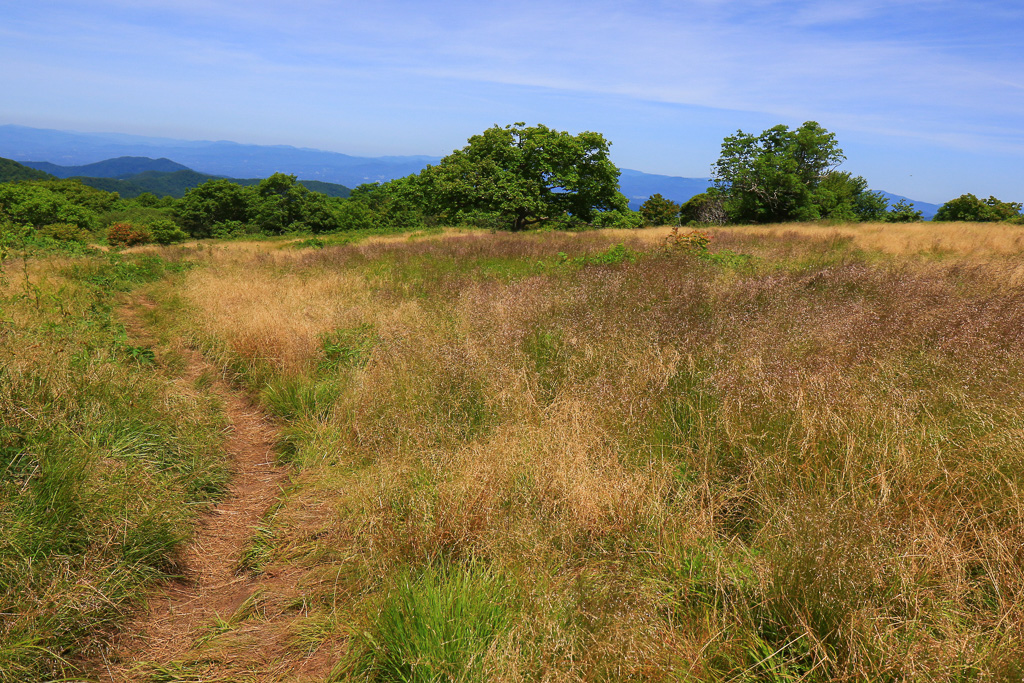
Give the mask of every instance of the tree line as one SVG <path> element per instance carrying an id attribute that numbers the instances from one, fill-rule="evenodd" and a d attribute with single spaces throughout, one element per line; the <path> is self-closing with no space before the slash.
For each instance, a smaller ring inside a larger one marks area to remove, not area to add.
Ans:
<path id="1" fill-rule="evenodd" d="M 923 215 L 903 199 L 891 207 L 884 195 L 870 190 L 865 179 L 837 169 L 846 158 L 832 133 L 810 120 L 794 130 L 780 124 L 755 135 L 739 131 L 725 138 L 712 172 L 712 187 L 680 204 L 655 193 L 635 212 L 619 189 L 619 169 L 609 160 L 609 143 L 600 133 L 584 132 L 575 135 L 540 125 L 496 125 L 468 139 L 467 145 L 418 173 L 388 182 L 360 185 L 345 199 L 308 190 L 291 175 L 277 173 L 249 187 L 224 179 L 210 180 L 189 190 L 181 199 L 143 194 L 131 200 L 69 180 L 41 180 L 36 176 L 0 185 L 0 230 L 6 238 L 34 235 L 65 241 L 86 241 L 99 235 L 118 245 L 152 241 L 166 244 L 194 238 L 323 233 L 353 230 L 397 231 L 445 224 L 517 231 L 543 226 L 558 229 L 660 225 L 694 225 L 829 221 L 913 222 Z M 1024 222 L 1020 204 L 966 194 L 944 204 L 933 220 Z"/>

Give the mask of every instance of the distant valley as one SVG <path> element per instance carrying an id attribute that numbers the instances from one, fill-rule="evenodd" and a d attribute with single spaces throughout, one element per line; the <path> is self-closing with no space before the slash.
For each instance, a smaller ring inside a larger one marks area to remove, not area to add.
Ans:
<path id="1" fill-rule="evenodd" d="M 277 172 L 296 175 L 308 189 L 335 196 L 347 196 L 348 190 L 364 183 L 382 182 L 420 172 L 426 165 L 440 162 L 440 157 L 412 156 L 359 157 L 334 152 L 280 145 L 249 145 L 225 141 L 192 141 L 108 133 L 82 133 L 52 130 L 13 125 L 0 125 L 0 155 L 59 177 L 80 177 L 88 184 L 129 198 L 148 191 L 158 195 L 181 196 L 186 190 L 213 178 L 229 178 L 242 184 L 252 184 Z M 683 202 L 708 188 L 710 179 L 658 175 L 622 168 L 620 187 L 634 209 L 656 192 L 677 202 Z M 906 198 L 929 220 L 937 210 L 938 205 L 921 202 L 882 191 L 891 203 Z"/>

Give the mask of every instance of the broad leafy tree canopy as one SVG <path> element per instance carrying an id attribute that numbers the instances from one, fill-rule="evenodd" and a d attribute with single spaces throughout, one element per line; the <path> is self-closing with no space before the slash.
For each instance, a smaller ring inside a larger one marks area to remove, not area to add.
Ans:
<path id="1" fill-rule="evenodd" d="M 949 201 L 942 205 L 934 217 L 935 221 L 965 221 L 990 222 L 1011 220 L 1019 216 L 1022 208 L 1021 203 L 1011 202 L 1003 202 L 992 196 L 984 201 L 972 194 L 968 193 Z"/>
<path id="2" fill-rule="evenodd" d="M 793 220 L 810 220 L 821 217 L 813 195 L 820 184 L 845 158 L 833 135 L 814 121 L 808 121 L 794 131 L 780 124 L 756 136 L 739 131 L 723 141 L 720 157 L 712 169 L 717 188 L 727 196 L 726 207 L 733 220 L 744 222 L 779 222 Z"/>
<path id="3" fill-rule="evenodd" d="M 618 190 L 619 169 L 608 159 L 608 142 L 599 133 L 585 132 L 574 135 L 540 125 L 527 127 L 522 122 L 503 127 L 495 126 L 469 138 L 467 146 L 448 155 L 437 166 L 429 167 L 420 175 L 435 212 L 452 217 L 463 211 L 481 211 L 498 213 L 507 220 L 513 230 L 521 230 L 566 213 L 588 222 L 597 210 L 626 209 L 626 199 Z"/>

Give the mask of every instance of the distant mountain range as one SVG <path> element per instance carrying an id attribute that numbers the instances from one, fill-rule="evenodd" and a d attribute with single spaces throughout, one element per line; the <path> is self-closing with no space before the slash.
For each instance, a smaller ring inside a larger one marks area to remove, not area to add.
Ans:
<path id="1" fill-rule="evenodd" d="M 47 162 L 26 161 L 21 163 L 0 159 L 10 164 L 16 164 L 26 171 L 60 179 L 74 178 L 92 187 L 110 192 L 118 192 L 123 198 L 134 198 L 146 192 L 159 196 L 169 195 L 180 199 L 188 190 L 210 180 L 223 179 L 245 186 L 258 184 L 262 178 L 243 179 L 200 173 L 166 158 L 154 159 L 146 157 L 119 157 L 90 164 L 75 166 L 62 166 Z M 343 185 L 314 180 L 300 180 L 298 181 L 310 190 L 337 197 L 348 197 L 352 191 Z M 0 168 L 0 181 L 7 180 L 7 174 Z M 10 179 L 29 179 L 16 177 Z"/>
<path id="2" fill-rule="evenodd" d="M 33 128 L 13 125 L 1 125 L 0 130 L 0 155 L 23 163 L 45 161 L 56 165 L 72 167 L 87 165 L 118 157 L 143 157 L 172 159 L 179 165 L 205 174 L 238 178 L 265 178 L 276 172 L 293 174 L 302 179 L 315 180 L 352 187 L 371 182 L 381 182 L 419 172 L 426 164 L 439 162 L 439 157 L 415 156 L 393 157 L 358 157 L 332 152 L 286 146 L 247 145 L 223 141 L 191 141 L 105 133 L 80 133 Z"/>
<path id="3" fill-rule="evenodd" d="M 427 165 L 439 162 L 441 157 L 413 156 L 358 157 L 334 152 L 280 145 L 249 145 L 223 141 L 191 141 L 110 133 L 83 133 L 34 128 L 15 125 L 0 125 L 0 155 L 59 177 L 103 178 L 131 184 L 115 190 L 128 198 L 147 190 L 159 195 L 176 193 L 152 189 L 136 191 L 140 186 L 155 187 L 162 183 L 169 187 L 180 187 L 202 177 L 196 185 L 212 177 L 244 178 L 240 183 L 251 184 L 276 172 L 295 174 L 309 189 L 334 194 L 331 184 L 353 188 L 363 183 L 381 182 L 417 173 Z M 677 202 L 683 202 L 708 188 L 711 180 L 650 174 L 628 169 L 621 169 L 620 187 L 634 209 L 656 192 Z M 939 206 L 883 192 L 890 202 L 907 199 L 930 220 Z M 326 191 L 315 186 L 317 181 L 329 184 Z"/>

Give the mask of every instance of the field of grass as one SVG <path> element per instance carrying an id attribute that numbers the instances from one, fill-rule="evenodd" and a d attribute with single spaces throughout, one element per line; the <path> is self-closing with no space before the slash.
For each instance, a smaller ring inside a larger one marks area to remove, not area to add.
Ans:
<path id="1" fill-rule="evenodd" d="M 280 457 L 295 469 L 290 485 L 264 517 L 239 565 L 260 584 L 252 599 L 197 638 L 192 657 L 152 668 L 150 680 L 347 680 L 1015 681 L 1024 673 L 1024 245 L 1018 227 L 948 224 L 940 226 L 791 226 L 714 230 L 709 251 L 660 230 L 522 234 L 453 233 L 342 244 L 229 243 L 142 251 L 133 258 L 189 263 L 147 290 L 158 301 L 163 334 L 201 350 L 281 421 Z M 122 490 L 125 462 L 142 469 L 153 486 L 172 486 L 159 457 L 123 457 L 111 444 L 133 432 L 128 421 L 86 439 L 101 479 Z M 5 326 L 4 349 L 21 364 L 51 356 L 14 353 L 61 338 L 32 312 L 32 298 L 9 263 L 8 291 L 23 317 Z M 48 427 L 21 415 L 51 400 L 35 396 L 64 369 L 53 363 L 23 371 L 25 388 L 4 403 L 4 454 L 28 452 L 8 436 Z M 207 412 L 176 413 L 178 405 L 165 399 L 146 432 L 210 445 Z M 90 362 L 122 372 L 109 382 L 168 386 L 167 366 L 146 366 L 116 347 Z M 55 565 L 86 547 L 110 548 L 101 539 L 49 556 Z M 5 516 L 3 543 L 21 543 L 22 534 L 9 534 Z M 39 601 L 38 619 L 53 611 Z"/>

